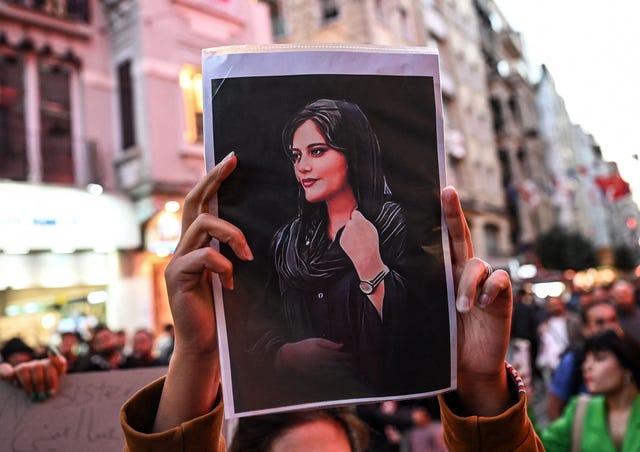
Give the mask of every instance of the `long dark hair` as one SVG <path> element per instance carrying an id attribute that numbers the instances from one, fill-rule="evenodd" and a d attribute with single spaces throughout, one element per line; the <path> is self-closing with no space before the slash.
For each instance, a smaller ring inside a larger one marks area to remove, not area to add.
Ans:
<path id="1" fill-rule="evenodd" d="M 348 165 L 348 177 L 360 211 L 369 219 L 375 218 L 379 212 L 386 195 L 390 194 L 383 174 L 379 142 L 367 118 L 358 105 L 342 100 L 320 99 L 306 105 L 289 120 L 283 131 L 282 138 L 285 151 L 290 157 L 294 132 L 307 120 L 313 121 L 329 146 L 345 155 Z M 299 187 L 299 213 L 303 220 L 325 210 L 324 203 L 312 204 L 306 201 L 303 188 Z"/>
<path id="2" fill-rule="evenodd" d="M 608 351 L 614 354 L 623 368 L 631 371 L 635 385 L 640 387 L 640 344 L 627 334 L 617 332 L 609 329 L 595 334 L 585 340 L 585 353 L 603 351 Z"/>

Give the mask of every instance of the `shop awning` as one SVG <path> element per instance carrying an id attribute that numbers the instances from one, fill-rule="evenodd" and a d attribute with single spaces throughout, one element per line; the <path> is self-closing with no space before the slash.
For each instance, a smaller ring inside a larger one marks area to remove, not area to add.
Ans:
<path id="1" fill-rule="evenodd" d="M 140 229 L 136 219 L 133 203 L 124 198 L 107 194 L 94 195 L 77 188 L 10 182 L 0 182 L 0 251 L 10 255 L 42 250 L 68 254 L 77 250 L 92 250 L 98 252 L 108 252 L 120 249 L 135 249 L 141 245 Z"/>

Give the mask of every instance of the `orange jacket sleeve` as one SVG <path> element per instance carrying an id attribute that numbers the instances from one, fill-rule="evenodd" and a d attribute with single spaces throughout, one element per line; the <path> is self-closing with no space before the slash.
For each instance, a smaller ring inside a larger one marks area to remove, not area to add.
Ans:
<path id="1" fill-rule="evenodd" d="M 164 383 L 164 377 L 143 388 L 128 400 L 123 406 L 120 413 L 120 420 L 125 438 L 125 451 L 130 452 L 152 451 L 177 452 L 195 451 L 212 452 L 224 452 L 226 448 L 224 439 L 222 435 L 223 413 L 223 405 L 221 392 L 219 392 L 215 403 L 211 411 L 207 414 L 183 423 L 179 426 L 164 432 L 156 433 L 148 433 L 151 431 L 159 403 Z"/>

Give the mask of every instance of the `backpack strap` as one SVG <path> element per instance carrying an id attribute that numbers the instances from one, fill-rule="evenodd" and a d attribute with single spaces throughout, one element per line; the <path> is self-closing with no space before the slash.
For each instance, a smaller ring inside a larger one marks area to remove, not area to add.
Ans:
<path id="1" fill-rule="evenodd" d="M 584 418 L 586 410 L 591 398 L 588 394 L 579 394 L 576 409 L 574 416 L 572 430 L 571 452 L 580 452 L 581 448 L 582 432 L 583 430 Z"/>

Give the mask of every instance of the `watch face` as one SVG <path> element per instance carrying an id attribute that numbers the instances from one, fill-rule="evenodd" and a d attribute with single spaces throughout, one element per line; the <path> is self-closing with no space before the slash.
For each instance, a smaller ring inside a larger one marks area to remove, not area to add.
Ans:
<path id="1" fill-rule="evenodd" d="M 360 290 L 366 295 L 368 295 L 372 293 L 374 289 L 374 287 L 370 282 L 366 281 L 361 281 L 359 285 Z"/>

